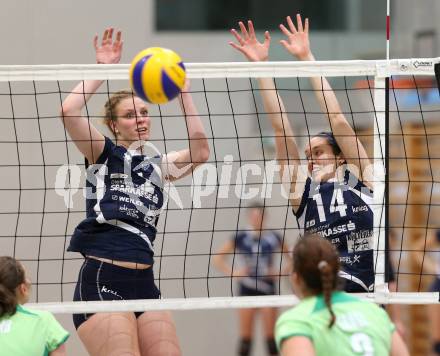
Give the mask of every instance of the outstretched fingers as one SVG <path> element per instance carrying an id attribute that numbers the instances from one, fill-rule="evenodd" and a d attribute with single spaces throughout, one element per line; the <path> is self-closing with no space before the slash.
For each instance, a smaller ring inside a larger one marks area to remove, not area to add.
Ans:
<path id="1" fill-rule="evenodd" d="M 244 24 L 240 20 L 239 25 L 240 29 L 245 40 L 249 39 L 249 34 Z"/>
<path id="2" fill-rule="evenodd" d="M 307 18 L 305 19 L 304 32 L 307 33 L 309 32 L 309 19 Z"/>
<path id="3" fill-rule="evenodd" d="M 289 47 L 289 43 L 285 40 L 280 40 L 280 44 L 283 45 L 287 50 Z"/>
<path id="4" fill-rule="evenodd" d="M 255 31 L 254 28 L 253 24 L 251 20 L 248 20 L 248 23 L 249 35 L 251 39 L 256 39 Z"/>
<path id="5" fill-rule="evenodd" d="M 245 51 L 244 51 L 242 46 L 240 44 L 240 46 L 235 43 L 231 41 L 230 43 L 229 41 L 229 45 L 230 45 L 235 49 L 243 53 L 244 55 L 245 53 Z"/>
<path id="6" fill-rule="evenodd" d="M 114 30 L 115 29 L 111 28 L 110 27 L 107 40 L 107 44 L 110 44 L 111 46 L 113 39 L 113 34 Z"/>
<path id="7" fill-rule="evenodd" d="M 116 37 L 114 42 L 113 45 L 116 49 L 121 49 L 123 44 L 122 37 L 122 31 L 120 30 L 118 30 L 116 34 Z"/>
<path id="8" fill-rule="evenodd" d="M 301 15 L 299 14 L 296 15 L 297 22 L 298 32 L 302 32 L 304 31 Z"/>
<path id="9" fill-rule="evenodd" d="M 108 29 L 105 29 L 102 37 L 101 44 L 102 45 L 104 45 L 107 40 L 108 36 Z"/>
<path id="10" fill-rule="evenodd" d="M 264 45 L 269 46 L 271 39 L 271 35 L 270 37 L 269 31 L 265 31 L 264 36 L 265 36 Z"/>
<path id="11" fill-rule="evenodd" d="M 104 46 L 108 44 L 109 42 L 110 40 L 110 43 L 112 38 L 113 32 L 113 28 L 107 28 L 104 32 L 101 43 L 101 46 Z"/>
<path id="12" fill-rule="evenodd" d="M 270 44 L 271 39 L 269 34 L 266 30 L 264 43 L 257 40 L 255 31 L 253 23 L 250 19 L 247 23 L 247 28 L 241 20 L 239 23 L 241 33 L 239 33 L 234 29 L 231 30 L 231 32 L 237 41 L 235 42 L 228 42 L 232 47 L 237 50 L 244 54 L 247 59 L 251 61 L 262 61 L 267 60 L 268 56 L 268 51 Z"/>
<path id="13" fill-rule="evenodd" d="M 280 24 L 279 27 L 283 34 L 287 36 L 287 37 L 291 35 L 292 35 L 292 31 L 291 33 L 283 24 Z M 294 31 L 293 33 L 295 33 Z"/>
<path id="14" fill-rule="evenodd" d="M 93 41 L 94 49 L 97 50 L 98 48 L 98 34 L 95 34 Z"/>
<path id="15" fill-rule="evenodd" d="M 117 43 L 121 42 L 122 33 L 121 30 L 118 30 L 116 34 L 115 42 Z"/>
<path id="16" fill-rule="evenodd" d="M 240 35 L 235 29 L 231 29 L 230 31 L 232 34 L 236 39 L 241 46 L 243 46 L 245 42 L 243 38 Z"/>
<path id="17" fill-rule="evenodd" d="M 286 20 L 290 30 L 293 34 L 298 32 L 290 16 L 287 16 Z M 299 31 L 299 28 L 298 29 Z"/>

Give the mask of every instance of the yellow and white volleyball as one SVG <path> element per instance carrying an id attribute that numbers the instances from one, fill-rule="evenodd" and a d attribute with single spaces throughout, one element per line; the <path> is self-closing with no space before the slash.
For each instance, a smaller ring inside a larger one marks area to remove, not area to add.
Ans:
<path id="1" fill-rule="evenodd" d="M 143 50 L 136 55 L 131 63 L 129 75 L 130 79 L 130 83 L 133 90 L 140 98 L 151 103 L 158 104 L 166 103 L 176 97 L 184 87 L 186 75 L 185 67 L 179 55 L 173 51 L 168 49 L 157 47 L 152 47 Z"/>

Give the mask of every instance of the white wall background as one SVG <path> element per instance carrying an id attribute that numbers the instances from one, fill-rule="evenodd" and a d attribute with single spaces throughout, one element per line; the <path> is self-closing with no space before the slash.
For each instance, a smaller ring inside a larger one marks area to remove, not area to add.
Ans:
<path id="1" fill-rule="evenodd" d="M 2 44 L 0 52 L 0 64 L 47 64 L 70 63 L 94 63 L 92 40 L 94 33 L 101 34 L 104 28 L 111 26 L 122 29 L 124 38 L 124 51 L 122 62 L 127 64 L 139 50 L 151 46 L 169 47 L 177 51 L 186 62 L 215 62 L 241 61 L 242 57 L 231 49 L 227 42 L 231 39 L 227 31 L 208 33 L 201 32 L 187 33 L 157 33 L 154 29 L 154 4 L 152 0 L 139 1 L 129 0 L 123 2 L 114 0 L 96 1 L 15 0 L 3 2 L 0 14 L 0 33 L 2 33 Z M 176 312 L 175 317 L 179 335 L 185 355 L 233 355 L 236 347 L 238 330 L 234 310 L 205 312 Z M 311 37 L 313 50 L 319 59 L 384 58 L 384 33 L 354 31 L 349 33 L 312 33 Z M 440 6 L 435 0 L 425 1 L 414 8 L 414 2 L 410 0 L 399 0 L 395 5 L 393 20 L 393 34 L 392 53 L 398 53 L 404 56 L 411 56 L 412 31 L 425 27 L 438 27 L 436 19 Z M 70 316 L 61 315 L 57 317 L 72 334 L 68 343 L 69 355 L 86 355 L 74 331 Z M 278 43 L 279 36 L 276 29 L 278 24 L 274 24 L 272 30 L 273 42 L 271 56 L 271 60 L 285 60 L 289 59 Z M 264 355 L 265 346 L 262 338 L 258 338 L 254 355 Z M 255 124 L 248 123 L 243 126 L 243 132 L 255 133 Z M 6 253 L 10 245 L 3 240 L 0 245 L 0 253 Z M 199 224 L 207 219 L 201 215 L 194 218 Z M 22 242 L 28 246 L 29 255 L 32 255 L 31 241 Z M 294 109 L 299 101 L 294 100 L 288 104 Z M 217 245 L 224 241 L 227 236 L 220 236 Z M 250 151 L 254 150 L 258 142 L 248 147 Z M 289 291 L 288 286 L 283 282 L 284 293 Z M 38 205 L 36 197 L 32 204 L 28 203 L 30 210 L 33 204 Z M 245 99 L 243 105 L 249 107 L 249 99 Z M 23 133 L 29 133 L 30 128 L 23 128 Z M 78 266 L 69 271 L 74 275 Z M 184 242 L 176 240 L 176 245 L 179 246 Z M 223 218 L 230 219 L 233 212 Z M 79 200 L 77 204 L 82 207 L 83 202 Z M 175 215 L 175 220 L 184 218 Z M 359 11 L 359 7 L 355 7 L 353 11 Z M 281 226 L 276 221 L 273 226 Z M 293 215 L 289 216 L 293 224 Z M 46 297 L 50 299 L 49 290 Z M 97 102 L 96 107 L 103 104 Z M 313 18 L 311 24 L 313 31 Z M 23 103 L 23 107 L 29 104 Z"/>
<path id="2" fill-rule="evenodd" d="M 393 3 L 391 19 L 392 17 L 391 49 L 394 58 L 411 57 L 436 57 L 440 56 L 440 25 L 438 19 L 440 12 L 440 3 L 435 0 L 425 0 L 421 2 L 416 2 L 409 0 L 395 0 Z M 422 31 L 434 31 L 437 36 L 431 40 L 417 41 L 417 33 Z"/>

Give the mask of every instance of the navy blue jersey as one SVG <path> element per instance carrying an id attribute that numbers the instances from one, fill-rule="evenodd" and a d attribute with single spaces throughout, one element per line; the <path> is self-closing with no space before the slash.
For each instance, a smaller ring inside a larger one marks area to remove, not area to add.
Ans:
<path id="1" fill-rule="evenodd" d="M 86 209 L 87 217 L 77 226 L 71 239 L 68 251 L 75 251 L 87 255 L 124 261 L 152 264 L 154 255 L 153 246 L 159 214 L 164 203 L 163 188 L 160 168 L 162 157 L 158 156 L 151 158 L 142 155 L 129 152 L 124 147 L 116 145 L 106 136 L 104 149 L 96 164 L 87 167 L 86 200 Z"/>
<path id="2" fill-rule="evenodd" d="M 240 231 L 235 237 L 235 248 L 238 255 L 247 271 L 248 275 L 240 280 L 241 284 L 253 289 L 268 293 L 273 290 L 273 276 L 270 276 L 273 262 L 274 253 L 281 252 L 281 247 L 282 243 L 279 235 L 272 231 L 262 231 L 261 234 L 253 231 Z"/>
<path id="3" fill-rule="evenodd" d="M 348 285 L 356 285 L 349 291 L 374 291 L 373 229 L 373 213 L 372 209 L 373 199 L 373 192 L 346 169 L 343 181 L 331 180 L 326 182 L 316 183 L 308 177 L 302 199 L 296 215 L 300 229 L 309 233 L 315 233 L 329 240 L 338 250 L 342 268 L 340 276 L 351 281 Z"/>

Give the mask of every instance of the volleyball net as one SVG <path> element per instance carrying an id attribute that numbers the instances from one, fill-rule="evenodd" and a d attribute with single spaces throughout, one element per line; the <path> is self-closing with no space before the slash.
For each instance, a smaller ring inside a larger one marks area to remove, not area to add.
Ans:
<path id="1" fill-rule="evenodd" d="M 209 160 L 190 175 L 167 185 L 168 198 L 166 207 L 160 216 L 155 243 L 155 280 L 162 293 L 162 300 L 107 302 L 71 302 L 83 256 L 66 251 L 73 229 L 85 216 L 85 170 L 83 158 L 65 131 L 60 115 L 62 102 L 79 80 L 100 79 L 106 81 L 87 104 L 84 115 L 107 136 L 111 136 L 102 122 L 104 103 L 112 93 L 128 87 L 128 65 L 0 66 L 0 174 L 2 178 L 0 214 L 0 250 L 2 255 L 11 255 L 23 262 L 33 283 L 33 301 L 38 308 L 63 313 L 121 310 L 188 309 L 225 308 L 294 305 L 296 301 L 291 292 L 285 258 L 280 248 L 276 254 L 277 295 L 265 297 L 239 297 L 236 289 L 237 277 L 221 274 L 213 265 L 212 260 L 222 245 L 239 231 L 248 229 L 247 214 L 249 202 L 259 200 L 265 207 L 266 229 L 276 232 L 291 251 L 301 233 L 288 202 L 288 193 L 279 178 L 275 158 L 274 136 L 261 101 L 261 92 L 255 79 L 271 77 L 285 105 L 298 147 L 303 148 L 316 133 L 330 130 L 327 112 L 321 111 L 308 78 L 325 76 L 330 82 L 346 117 L 366 149 L 374 167 L 374 244 L 376 283 L 374 292 L 363 296 L 379 303 L 425 304 L 438 302 L 440 293 L 428 292 L 428 286 L 438 272 L 432 270 L 429 262 L 440 254 L 429 242 L 440 227 L 439 216 L 440 100 L 434 69 L 435 59 L 398 59 L 387 61 L 354 61 L 187 64 L 187 73 L 191 81 L 191 92 L 208 136 L 211 154 Z M 188 133 L 177 100 L 165 105 L 150 105 L 151 143 L 162 154 L 188 147 Z M 397 292 L 390 293 L 387 288 L 386 267 L 389 259 L 394 269 Z M 240 254 L 235 250 L 228 260 L 232 270 L 239 267 Z"/>

